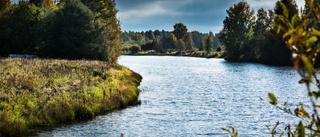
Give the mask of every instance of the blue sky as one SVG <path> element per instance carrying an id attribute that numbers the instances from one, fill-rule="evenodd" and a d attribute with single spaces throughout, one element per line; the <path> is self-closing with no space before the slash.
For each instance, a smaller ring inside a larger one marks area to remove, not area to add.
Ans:
<path id="1" fill-rule="evenodd" d="M 134 31 L 138 31 L 155 30 L 155 29 L 172 31 L 174 23 L 182 22 L 187 25 L 189 31 L 196 30 L 202 32 L 207 32 L 211 31 L 215 33 L 219 32 L 222 28 L 224 20 L 226 16 L 226 11 L 230 6 L 242 0 L 115 0 L 117 4 L 118 11 L 118 18 L 121 22 L 122 30 L 125 31 L 131 30 Z M 265 9 L 273 9 L 277 0 L 246 0 L 255 11 L 262 7 Z M 300 6 L 304 5 L 304 0 L 296 0 L 296 3 Z"/>

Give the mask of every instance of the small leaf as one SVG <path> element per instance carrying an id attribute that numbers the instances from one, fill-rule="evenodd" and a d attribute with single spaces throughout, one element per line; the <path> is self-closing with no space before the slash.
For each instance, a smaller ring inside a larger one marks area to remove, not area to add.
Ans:
<path id="1" fill-rule="evenodd" d="M 312 81 L 311 80 L 313 72 L 313 65 L 311 63 L 305 55 L 303 55 L 302 54 L 301 59 L 303 62 L 304 63 L 304 67 L 305 71 L 309 72 L 308 73 L 307 81 L 308 83 Z"/>
<path id="2" fill-rule="evenodd" d="M 291 34 L 295 32 L 295 31 L 296 30 L 292 29 L 290 30 L 283 35 L 283 37 L 284 39 L 291 35 Z"/>
<path id="3" fill-rule="evenodd" d="M 280 5 L 283 10 L 283 14 L 288 20 L 289 12 L 288 14 L 288 9 L 286 7 L 284 3 L 280 2 Z"/>
<path id="4" fill-rule="evenodd" d="M 306 117 L 310 119 L 310 115 L 306 112 L 303 106 L 301 106 L 300 110 L 300 114 L 302 117 Z"/>
<path id="5" fill-rule="evenodd" d="M 311 34 L 316 36 L 320 36 L 320 31 L 316 30 L 317 29 L 312 29 L 312 30 Z"/>
<path id="6" fill-rule="evenodd" d="M 307 48 L 312 48 L 312 45 L 318 40 L 316 36 L 313 36 L 309 38 L 306 42 Z M 309 52 L 309 51 L 308 50 L 308 52 Z"/>
<path id="7" fill-rule="evenodd" d="M 297 125 L 298 137 L 305 137 L 305 129 L 302 123 L 303 122 L 299 122 L 298 127 Z"/>
<path id="8" fill-rule="evenodd" d="M 279 136 L 279 137 L 283 137 L 284 133 L 281 133 Z"/>
<path id="9" fill-rule="evenodd" d="M 270 102 L 271 104 L 276 105 L 277 104 L 277 100 L 276 96 L 272 93 L 268 93 L 268 96 L 271 101 Z"/>
<path id="10" fill-rule="evenodd" d="M 292 17 L 291 22 L 291 24 L 294 25 L 296 21 L 296 18 L 299 16 L 296 14 Z M 294 27 L 294 26 L 293 25 L 293 27 Z"/>
<path id="11" fill-rule="evenodd" d="M 295 39 L 292 37 L 290 37 L 290 38 L 287 42 L 288 45 L 293 45 Z"/>
<path id="12" fill-rule="evenodd" d="M 232 137 L 237 137 L 238 133 L 239 132 L 236 132 L 232 134 Z"/>

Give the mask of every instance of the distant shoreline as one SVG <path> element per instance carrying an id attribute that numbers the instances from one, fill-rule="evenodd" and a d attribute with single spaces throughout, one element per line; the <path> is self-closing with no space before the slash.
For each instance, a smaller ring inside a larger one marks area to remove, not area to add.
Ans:
<path id="1" fill-rule="evenodd" d="M 223 58 L 223 52 L 212 52 L 208 54 L 205 52 L 194 51 L 194 52 L 187 53 L 183 53 L 181 54 L 178 52 L 165 53 L 153 52 L 142 52 L 134 53 L 122 54 L 122 55 L 139 56 L 175 56 L 192 57 L 209 58 Z"/>

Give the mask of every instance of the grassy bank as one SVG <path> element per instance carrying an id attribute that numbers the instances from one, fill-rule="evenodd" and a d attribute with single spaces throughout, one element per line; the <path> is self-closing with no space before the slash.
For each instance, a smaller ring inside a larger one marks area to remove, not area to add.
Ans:
<path id="1" fill-rule="evenodd" d="M 54 126 L 58 124 L 90 119 L 97 115 L 106 113 L 116 109 L 122 108 L 131 105 L 136 104 L 139 92 L 137 88 L 142 78 L 140 75 L 122 66 L 110 67 L 103 62 L 95 61 L 78 61 L 56 60 L 47 60 L 7 59 L 0 59 L 0 136 L 13 136 L 23 134 L 39 127 L 46 127 Z"/>

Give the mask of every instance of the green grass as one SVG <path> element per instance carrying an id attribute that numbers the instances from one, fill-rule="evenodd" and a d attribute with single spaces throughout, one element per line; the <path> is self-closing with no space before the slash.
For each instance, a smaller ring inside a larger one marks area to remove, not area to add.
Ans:
<path id="1" fill-rule="evenodd" d="M 48 60 L 43 60 L 37 59 L 33 60 L 23 59 L 0 59 L 0 136 L 15 136 L 30 132 L 35 128 L 53 126 L 60 124 L 90 119 L 100 114 L 104 114 L 113 110 L 122 108 L 131 105 L 136 104 L 139 92 L 137 87 L 140 83 L 142 77 L 138 74 L 124 67 L 120 66 L 110 67 L 107 63 L 96 61 L 88 61 Z"/>

